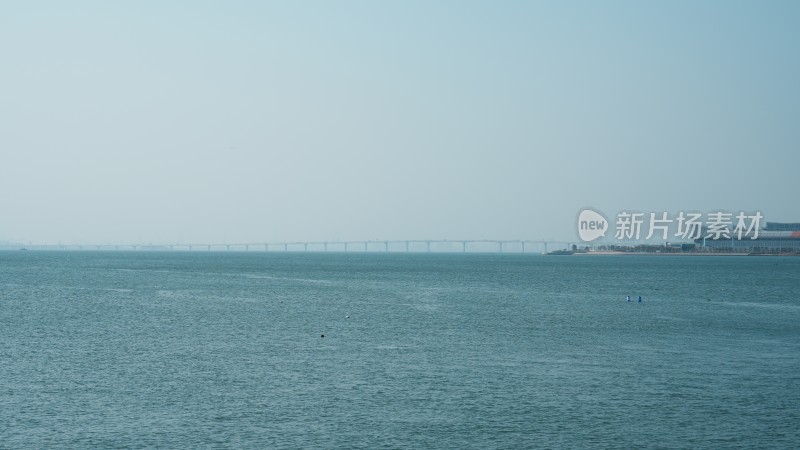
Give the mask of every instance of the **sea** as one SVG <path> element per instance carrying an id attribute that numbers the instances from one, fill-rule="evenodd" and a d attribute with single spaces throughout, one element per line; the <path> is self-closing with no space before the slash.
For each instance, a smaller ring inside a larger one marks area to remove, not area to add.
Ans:
<path id="1" fill-rule="evenodd" d="M 477 254 L 407 253 L 0 251 L 0 448 L 352 448 L 379 449 L 478 448 L 800 448 L 800 257 Z"/>

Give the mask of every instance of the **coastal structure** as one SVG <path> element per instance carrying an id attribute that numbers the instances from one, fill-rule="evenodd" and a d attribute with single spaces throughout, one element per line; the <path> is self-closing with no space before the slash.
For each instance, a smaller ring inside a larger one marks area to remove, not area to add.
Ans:
<path id="1" fill-rule="evenodd" d="M 716 239 L 700 238 L 694 241 L 698 248 L 710 251 L 761 253 L 800 253 L 800 223 L 787 223 L 767 222 L 764 228 L 758 230 L 757 236 L 754 232 L 744 235 L 740 239 L 731 232 L 729 238 Z"/>

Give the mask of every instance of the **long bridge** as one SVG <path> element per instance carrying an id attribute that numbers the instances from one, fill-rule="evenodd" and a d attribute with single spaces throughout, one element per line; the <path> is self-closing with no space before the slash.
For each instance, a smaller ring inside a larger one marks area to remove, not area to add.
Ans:
<path id="1" fill-rule="evenodd" d="M 180 251 L 251 251 L 274 252 L 414 252 L 429 253 L 433 252 L 490 253 L 546 253 L 550 250 L 567 249 L 572 247 L 573 242 L 537 240 L 451 240 L 443 239 L 441 240 L 367 240 L 345 241 L 310 241 L 231 243 L 199 243 L 151 244 L 35 244 L 31 243 L 25 246 L 9 244 L 0 247 L 6 249 L 17 249 L 21 247 L 31 250 L 121 250 Z"/>

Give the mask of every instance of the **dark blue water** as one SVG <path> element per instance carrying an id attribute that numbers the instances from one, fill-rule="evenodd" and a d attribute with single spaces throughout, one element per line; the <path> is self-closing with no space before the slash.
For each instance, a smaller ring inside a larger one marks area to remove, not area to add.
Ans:
<path id="1" fill-rule="evenodd" d="M 70 447 L 463 448 L 569 447 L 798 448 L 800 439 L 800 258 L 760 257 L 574 256 L 390 254 L 312 254 L 92 252 L 0 252 L 0 448 Z"/>

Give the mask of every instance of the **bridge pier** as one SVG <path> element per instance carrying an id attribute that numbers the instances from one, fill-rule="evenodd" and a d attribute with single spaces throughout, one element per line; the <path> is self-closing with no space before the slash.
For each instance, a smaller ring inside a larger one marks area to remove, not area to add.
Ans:
<path id="1" fill-rule="evenodd" d="M 400 240 L 376 240 L 342 241 L 295 241 L 227 244 L 221 243 L 207 244 L 197 243 L 193 244 L 167 243 L 159 245 L 149 244 L 126 244 L 122 245 L 114 243 L 102 244 L 93 243 L 46 245 L 29 245 L 28 248 L 44 249 L 49 248 L 58 249 L 93 250 L 131 250 L 138 251 L 156 248 L 171 251 L 200 251 L 204 248 L 208 251 L 260 251 L 262 247 L 264 252 L 282 251 L 309 252 L 378 252 L 391 253 L 412 252 L 412 244 L 414 253 L 458 252 L 459 244 L 461 253 L 494 253 L 503 254 L 507 253 L 518 254 L 539 253 L 541 244 L 544 254 L 548 253 L 551 246 L 555 249 L 571 248 L 574 243 L 539 240 L 527 240 L 523 239 L 511 240 L 491 239 L 471 240 L 467 239 L 457 240 L 436 239 Z"/>

